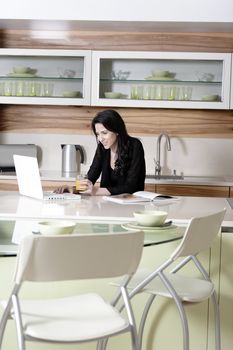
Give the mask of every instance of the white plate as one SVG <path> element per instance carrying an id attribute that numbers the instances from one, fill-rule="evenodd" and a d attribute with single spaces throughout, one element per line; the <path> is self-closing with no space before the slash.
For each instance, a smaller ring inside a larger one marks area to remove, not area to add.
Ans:
<path id="1" fill-rule="evenodd" d="M 133 230 L 138 229 L 136 230 L 153 231 L 161 231 L 175 229 L 178 227 L 176 225 L 164 226 L 143 226 L 137 223 L 125 223 L 127 224 L 122 224 L 122 227 L 128 230 Z"/>
<path id="2" fill-rule="evenodd" d="M 164 81 L 178 81 L 178 80 L 171 77 L 161 77 L 149 76 L 145 78 L 145 80 Z"/>
<path id="3" fill-rule="evenodd" d="M 31 77 L 36 77 L 36 75 L 31 73 L 11 73 L 7 74 L 7 76 L 12 77 L 20 77 L 24 78 Z"/>

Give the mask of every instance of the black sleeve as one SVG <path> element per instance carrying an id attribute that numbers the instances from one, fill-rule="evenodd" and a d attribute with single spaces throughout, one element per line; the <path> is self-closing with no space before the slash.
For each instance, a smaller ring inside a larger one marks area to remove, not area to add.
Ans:
<path id="1" fill-rule="evenodd" d="M 93 160 L 87 175 L 88 179 L 93 183 L 93 186 L 99 177 L 102 171 L 102 169 L 103 161 L 101 151 L 99 147 L 97 147 Z"/>
<path id="2" fill-rule="evenodd" d="M 141 141 L 135 138 L 131 138 L 130 153 L 130 157 L 131 159 L 129 168 L 125 176 L 119 182 L 119 184 L 113 187 L 109 186 L 107 188 L 111 194 L 129 193 L 133 193 L 137 191 L 144 190 L 145 174 L 145 165 L 144 150 Z"/>

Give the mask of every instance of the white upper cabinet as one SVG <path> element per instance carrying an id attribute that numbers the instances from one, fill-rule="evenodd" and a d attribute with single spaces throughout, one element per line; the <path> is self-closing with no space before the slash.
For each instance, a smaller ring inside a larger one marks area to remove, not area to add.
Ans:
<path id="1" fill-rule="evenodd" d="M 173 52 L 133 52 L 105 51 L 92 51 L 92 92 L 91 101 L 92 105 L 101 106 L 129 107 L 168 108 L 229 109 L 230 101 L 230 84 L 231 54 L 217 53 L 195 53 Z"/>
<path id="2" fill-rule="evenodd" d="M 137 52 L 73 50 L 26 49 L 0 49 L 0 104 L 30 104 L 53 105 L 87 105 L 97 106 L 158 108 L 225 109 L 233 108 L 233 89 L 230 103 L 230 84 L 233 84 L 233 78 L 231 78 L 231 54 L 217 53 L 151 52 Z"/>
<path id="3" fill-rule="evenodd" d="M 67 50 L 17 49 L 0 49 L 0 103 L 15 104 L 32 104 L 55 105 L 90 105 L 91 58 L 91 51 Z"/>

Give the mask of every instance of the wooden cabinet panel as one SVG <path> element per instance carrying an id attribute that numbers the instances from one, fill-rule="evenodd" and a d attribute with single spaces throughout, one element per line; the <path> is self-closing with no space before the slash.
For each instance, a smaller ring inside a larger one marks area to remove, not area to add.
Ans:
<path id="1" fill-rule="evenodd" d="M 233 198 L 233 187 L 232 185 L 229 189 L 229 197 Z"/>
<path id="2" fill-rule="evenodd" d="M 229 187 L 227 186 L 212 186 L 190 185 L 168 185 L 165 184 L 161 185 L 157 185 L 156 188 L 156 192 L 170 195 L 189 196 L 194 196 L 213 197 L 229 197 Z"/>
<path id="3" fill-rule="evenodd" d="M 233 116 L 232 111 L 222 110 L 192 110 L 184 109 L 180 110 L 172 109 L 159 109 L 147 108 L 143 109 L 118 107 L 120 108 L 113 108 L 118 111 L 123 117 L 127 127 L 128 132 L 133 135 L 157 135 L 165 130 L 170 136 L 181 137 L 198 137 L 203 138 L 207 137 L 226 138 L 232 138 L 233 130 Z M 40 105 L 36 106 L 30 105 L 0 105 L 0 133 L 10 132 L 17 133 L 24 132 L 49 133 L 54 134 L 61 133 L 84 134 L 91 135 L 91 119 L 100 111 L 104 109 L 101 107 L 95 107 L 81 106 L 77 108 L 74 106 L 44 106 Z"/>
<path id="4" fill-rule="evenodd" d="M 71 186 L 75 186 L 75 181 L 66 180 L 64 181 L 42 181 L 42 186 L 44 191 L 52 191 L 61 186 L 65 186 L 66 185 Z"/>
<path id="5" fill-rule="evenodd" d="M 65 181 L 42 181 L 42 184 L 43 190 L 53 190 L 60 186 L 63 186 L 67 184 L 71 186 L 75 184 L 74 181 L 67 180 Z M 10 180 L 0 180 L 0 190 L 3 191 L 18 191 L 18 185 L 16 180 L 12 180 L 8 179 Z"/>
<path id="6" fill-rule="evenodd" d="M 18 185 L 16 180 L 0 180 L 0 190 L 3 191 L 18 191 Z"/>
<path id="7" fill-rule="evenodd" d="M 155 184 L 147 184 L 146 182 L 145 187 L 145 191 L 156 192 L 155 189 L 155 187 L 156 189 Z"/>

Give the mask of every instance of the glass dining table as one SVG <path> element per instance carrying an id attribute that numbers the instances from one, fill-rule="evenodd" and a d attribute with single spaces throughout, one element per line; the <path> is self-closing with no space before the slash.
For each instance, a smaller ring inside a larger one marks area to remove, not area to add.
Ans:
<path id="1" fill-rule="evenodd" d="M 134 222 L 129 222 L 121 224 L 119 223 L 80 223 L 78 220 L 72 234 L 95 234 L 104 233 L 113 234 L 118 232 L 122 232 L 140 230 L 144 232 L 144 247 L 167 243 L 181 239 L 185 230 L 185 226 L 175 225 L 171 224 L 166 227 L 140 227 Z M 17 256 L 18 245 L 22 237 L 29 234 L 40 234 L 38 227 L 38 220 L 0 220 L 0 256 Z M 60 220 L 58 219 L 54 219 L 51 221 Z"/>

